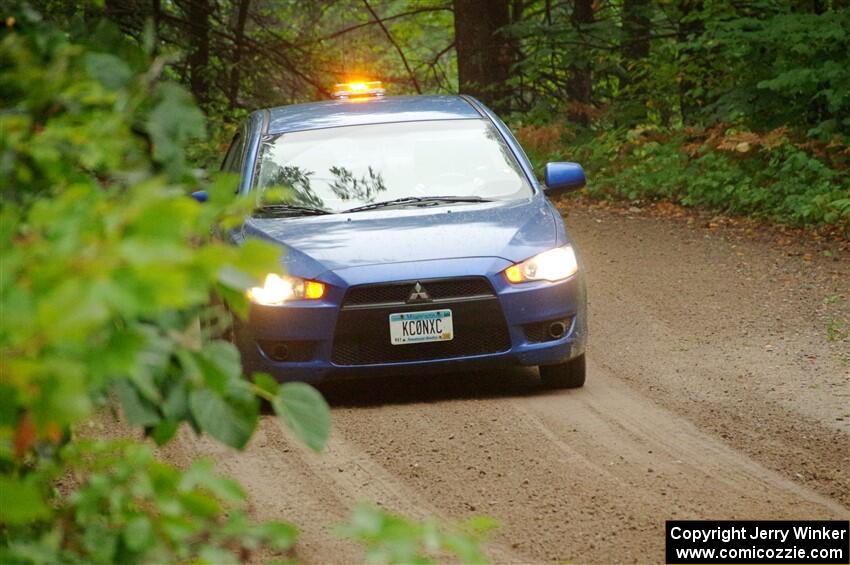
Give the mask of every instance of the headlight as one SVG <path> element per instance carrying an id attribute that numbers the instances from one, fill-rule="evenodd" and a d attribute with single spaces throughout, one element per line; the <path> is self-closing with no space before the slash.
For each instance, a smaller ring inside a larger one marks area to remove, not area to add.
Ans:
<path id="1" fill-rule="evenodd" d="M 573 249 L 570 245 L 566 245 L 546 251 L 524 261 L 513 265 L 504 271 L 507 280 L 512 283 L 520 283 L 528 281 L 545 280 L 553 282 L 565 279 L 575 274 L 578 269 L 577 260 Z"/>
<path id="2" fill-rule="evenodd" d="M 302 279 L 297 277 L 282 276 L 272 273 L 267 275 L 262 286 L 250 288 L 247 292 L 248 298 L 255 303 L 265 305 L 280 305 L 289 300 L 306 299 L 314 300 L 320 298 L 324 295 L 325 285 L 321 282 Z"/>

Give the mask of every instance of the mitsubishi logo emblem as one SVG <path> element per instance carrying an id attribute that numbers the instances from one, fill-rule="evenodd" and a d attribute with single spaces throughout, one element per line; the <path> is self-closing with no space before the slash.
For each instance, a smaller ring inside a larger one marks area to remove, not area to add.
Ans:
<path id="1" fill-rule="evenodd" d="M 407 303 L 412 303 L 431 302 L 432 300 L 430 296 L 420 282 L 416 282 L 412 289 L 408 299 L 407 298 Z"/>

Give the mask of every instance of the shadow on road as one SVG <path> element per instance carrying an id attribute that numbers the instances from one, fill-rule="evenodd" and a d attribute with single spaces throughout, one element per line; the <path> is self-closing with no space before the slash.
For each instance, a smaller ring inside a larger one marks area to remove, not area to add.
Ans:
<path id="1" fill-rule="evenodd" d="M 318 387 L 332 407 L 369 407 L 387 404 L 401 404 L 444 401 L 458 399 L 526 396 L 546 392 L 541 386 L 537 369 L 520 367 L 484 371 L 435 374 L 399 375 L 355 378 L 324 383 Z"/>

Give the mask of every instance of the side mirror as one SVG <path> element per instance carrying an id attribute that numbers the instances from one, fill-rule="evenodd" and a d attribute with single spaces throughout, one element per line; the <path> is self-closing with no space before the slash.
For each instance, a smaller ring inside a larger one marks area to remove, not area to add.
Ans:
<path id="1" fill-rule="evenodd" d="M 208 201 L 208 194 L 206 190 L 199 190 L 191 193 L 191 197 L 197 201 L 202 203 Z"/>
<path id="2" fill-rule="evenodd" d="M 576 163 L 568 162 L 550 162 L 545 166 L 544 175 L 545 192 L 548 194 L 556 194 L 580 189 L 586 185 L 586 179 L 582 166 Z"/>

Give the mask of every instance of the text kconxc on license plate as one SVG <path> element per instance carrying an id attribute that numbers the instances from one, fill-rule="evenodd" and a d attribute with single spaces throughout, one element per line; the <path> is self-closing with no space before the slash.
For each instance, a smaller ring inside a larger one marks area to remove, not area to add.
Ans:
<path id="1" fill-rule="evenodd" d="M 439 341 L 448 341 L 453 339 L 453 332 L 452 313 L 450 309 L 390 314 L 389 319 L 391 344 L 396 345 Z"/>

